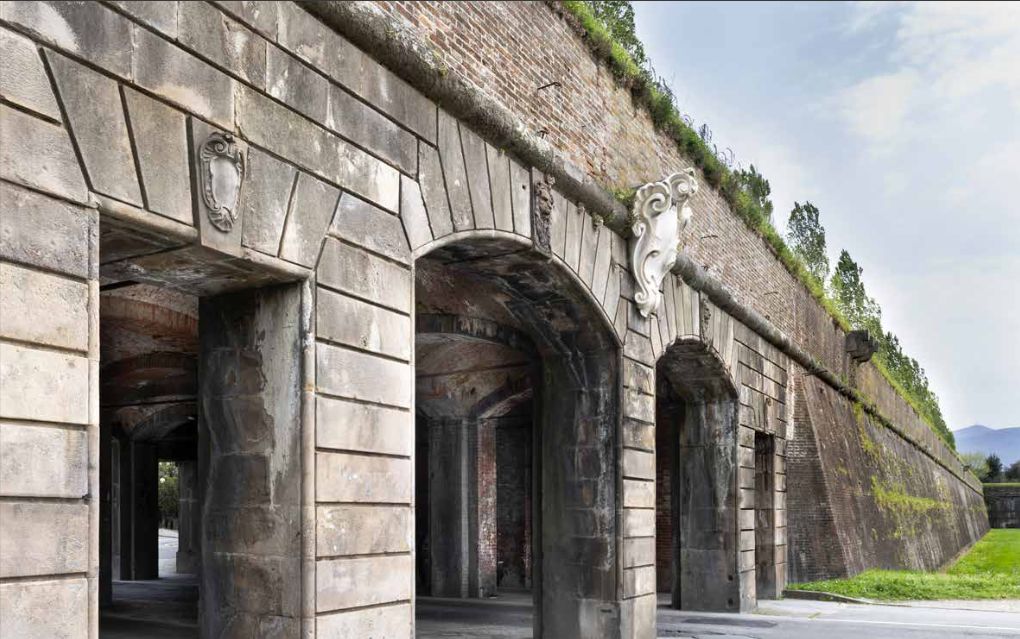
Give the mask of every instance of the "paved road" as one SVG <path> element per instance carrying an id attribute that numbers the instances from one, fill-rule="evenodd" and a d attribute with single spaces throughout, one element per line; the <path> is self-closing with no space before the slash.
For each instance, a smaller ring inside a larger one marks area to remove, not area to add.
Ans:
<path id="1" fill-rule="evenodd" d="M 1015 613 L 898 606 L 879 606 L 805 601 L 763 601 L 755 614 L 732 614 L 683 612 L 660 607 L 658 617 L 658 637 L 665 639 L 978 639 L 1009 637 L 1020 637 L 1020 614 Z M 429 599 L 421 598 L 418 603 L 417 639 L 531 639 L 531 606 L 525 600 L 512 598 L 487 602 Z"/>
<path id="2" fill-rule="evenodd" d="M 665 639 L 985 639 L 1020 636 L 1020 613 L 923 607 L 862 605 L 794 600 L 763 601 L 755 614 L 735 614 L 680 612 L 660 605 L 658 616 L 658 637 Z M 197 588 L 192 577 L 176 577 L 157 581 L 116 583 L 119 602 L 111 609 L 104 610 L 101 637 L 105 639 L 191 639 L 198 636 L 195 623 Z M 532 639 L 532 608 L 529 595 L 523 593 L 490 600 L 462 600 L 423 598 L 418 599 L 417 639 Z"/>

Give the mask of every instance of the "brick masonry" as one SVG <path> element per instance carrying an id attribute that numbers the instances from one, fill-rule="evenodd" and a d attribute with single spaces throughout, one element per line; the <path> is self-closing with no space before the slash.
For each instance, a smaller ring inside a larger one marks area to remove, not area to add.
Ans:
<path id="1" fill-rule="evenodd" d="M 988 513 L 989 523 L 992 528 L 1020 528 L 1020 486 L 1015 485 L 984 484 L 984 492 Z"/>
<path id="2" fill-rule="evenodd" d="M 0 507 L 19 513 L 0 518 L 0 636 L 96 638 L 98 553 L 97 470 L 99 226 L 125 228 L 150 245 L 143 254 L 103 255 L 104 275 L 173 283 L 203 296 L 236 287 L 305 279 L 307 338 L 303 346 L 300 548 L 300 601 L 293 612 L 307 637 L 412 636 L 414 591 L 413 288 L 415 260 L 441 244 L 487 237 L 530 247 L 532 171 L 451 118 L 415 89 L 291 2 L 0 3 L 0 33 L 6 68 L 0 79 L 0 251 L 4 282 L 0 328 Z M 755 432 L 775 436 L 773 497 L 777 582 L 782 585 L 786 537 L 786 445 L 800 372 L 784 356 L 674 276 L 666 279 L 663 309 L 648 321 L 636 315 L 623 238 L 583 217 L 576 205 L 557 194 L 550 224 L 552 250 L 548 267 L 570 282 L 621 346 L 623 367 L 617 509 L 620 531 L 609 531 L 611 598 L 622 638 L 655 636 L 655 369 L 659 359 L 711 362 L 716 374 L 708 381 L 690 375 L 679 382 L 733 398 L 735 428 L 723 491 L 734 512 L 726 561 L 739 576 L 731 604 L 744 608 L 754 598 L 754 536 L 737 510 L 754 511 L 753 496 L 744 493 Z M 378 4 L 416 27 L 444 55 L 448 66 L 506 105 L 576 164 L 609 186 L 634 186 L 687 166 L 586 49 L 564 18 L 542 3 Z M 719 195 L 702 188 L 683 250 L 838 374 L 848 372 L 840 331 L 751 231 L 727 210 Z M 209 229 L 193 185 L 196 146 L 216 129 L 233 133 L 247 159 L 238 230 L 221 237 Z M 899 429 L 886 444 L 906 459 L 922 446 L 949 469 L 954 462 L 867 365 L 857 377 Z M 844 415 L 830 422 L 811 421 L 818 441 L 852 428 Z M 965 502 L 970 488 L 918 455 Z M 27 454 L 39 458 L 36 469 L 21 470 L 7 461 Z M 981 522 L 940 545 L 943 551 L 979 532 Z M 24 538 L 36 539 L 27 553 L 9 554 Z"/>

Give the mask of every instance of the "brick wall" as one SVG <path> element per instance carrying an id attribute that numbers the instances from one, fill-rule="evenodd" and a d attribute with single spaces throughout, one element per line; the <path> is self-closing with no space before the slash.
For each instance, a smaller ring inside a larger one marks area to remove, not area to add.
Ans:
<path id="1" fill-rule="evenodd" d="M 612 188 L 637 186 L 692 165 L 666 136 L 657 132 L 646 110 L 636 106 L 628 90 L 617 85 L 612 73 L 595 59 L 572 25 L 573 18 L 542 1 L 457 3 L 377 1 L 376 6 L 416 32 L 448 71 L 460 75 L 516 115 L 531 132 L 541 134 L 560 154 L 603 185 Z M 841 378 L 863 379 L 861 387 L 886 416 L 903 425 L 900 434 L 924 448 L 966 482 L 972 482 L 954 455 L 869 363 L 861 366 L 859 375 L 852 375 L 852 363 L 844 352 L 845 335 L 831 317 L 781 264 L 766 243 L 729 209 L 723 198 L 703 182 L 692 204 L 695 213 L 683 239 L 683 251 L 729 288 L 741 303 L 759 312 Z"/>
<path id="2" fill-rule="evenodd" d="M 1014 485 L 984 484 L 984 497 L 988 512 L 989 523 L 992 528 L 1020 528 L 1020 486 Z"/>

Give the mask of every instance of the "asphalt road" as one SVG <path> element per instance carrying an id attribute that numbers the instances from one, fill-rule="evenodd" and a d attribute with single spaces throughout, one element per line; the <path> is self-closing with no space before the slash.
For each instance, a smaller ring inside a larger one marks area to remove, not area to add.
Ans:
<path id="1" fill-rule="evenodd" d="M 999 612 L 923 607 L 883 606 L 789 600 L 762 602 L 755 614 L 734 614 L 683 612 L 660 607 L 658 617 L 658 637 L 672 639 L 972 639 L 1020 637 L 1020 614 L 1013 612 Z M 417 639 L 528 639 L 532 637 L 530 604 L 524 599 L 511 597 L 492 601 L 418 599 Z"/>

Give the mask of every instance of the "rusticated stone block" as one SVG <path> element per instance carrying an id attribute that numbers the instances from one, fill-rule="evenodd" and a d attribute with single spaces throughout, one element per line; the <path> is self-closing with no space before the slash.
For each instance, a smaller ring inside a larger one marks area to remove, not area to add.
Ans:
<path id="1" fill-rule="evenodd" d="M 655 457 L 654 453 L 631 449 L 627 448 L 622 450 L 622 472 L 624 477 L 638 479 L 655 480 Z"/>
<path id="2" fill-rule="evenodd" d="M 307 267 L 315 266 L 326 230 L 336 210 L 339 194 L 339 190 L 305 173 L 299 173 L 281 243 L 280 257 Z"/>
<path id="3" fill-rule="evenodd" d="M 29 186 L 79 202 L 85 202 L 87 197 L 86 185 L 66 131 L 60 127 L 17 111 L 0 104 L 0 135 L 3 139 L 0 149 L 0 176 L 11 181 Z"/>
<path id="4" fill-rule="evenodd" d="M 8 183 L 0 183 L 0 257 L 21 263 L 39 267 L 81 278 L 89 277 L 90 217 L 87 210 Z"/>
<path id="5" fill-rule="evenodd" d="M 174 0 L 163 0 L 156 2 L 149 0 L 114 0 L 110 3 L 171 38 L 178 38 L 178 2 Z M 187 4 L 199 4 L 197 3 L 183 3 Z"/>
<path id="6" fill-rule="evenodd" d="M 70 579 L 35 581 L 18 581 L 0 584 L 0 636 L 22 639 L 84 639 L 88 638 L 89 596 L 88 582 L 83 576 Z"/>
<path id="7" fill-rule="evenodd" d="M 412 426 L 410 413 L 395 409 L 318 396 L 316 400 L 316 445 L 321 448 L 370 452 L 410 456 L 413 442 L 410 435 Z"/>
<path id="8" fill-rule="evenodd" d="M 227 130 L 233 130 L 234 110 L 234 82 L 230 77 L 196 57 L 139 27 L 134 27 L 134 79 L 137 84 L 163 97 L 184 109 L 202 116 Z"/>
<path id="9" fill-rule="evenodd" d="M 492 200 L 487 164 L 485 144 L 478 135 L 465 127 L 460 127 L 461 145 L 464 155 L 464 160 L 467 170 L 466 174 L 474 217 L 474 227 L 489 229 L 495 228 Z"/>
<path id="10" fill-rule="evenodd" d="M 509 157 L 486 143 L 485 145 L 488 170 L 488 178 L 491 191 L 494 221 L 496 229 L 512 232 L 514 228 L 512 204 L 512 193 Z"/>
<path id="11" fill-rule="evenodd" d="M 80 498 L 88 492 L 88 450 L 85 430 L 81 430 L 5 423 L 0 423 L 0 496 Z"/>
<path id="12" fill-rule="evenodd" d="M 317 276 L 320 284 L 369 300 L 381 305 L 406 313 L 410 311 L 411 287 L 411 279 L 409 270 L 358 248 L 342 243 L 332 238 L 327 238 L 318 267 Z"/>
<path id="13" fill-rule="evenodd" d="M 327 118 L 330 85 L 326 78 L 305 65 L 285 51 L 274 45 L 269 45 L 266 64 L 266 89 L 269 94 L 287 104 L 292 108 L 319 123 L 325 123 Z"/>
<path id="14" fill-rule="evenodd" d="M 655 562 L 655 549 L 656 539 L 653 537 L 638 537 L 624 539 L 624 566 L 627 568 L 641 566 L 654 566 Z"/>
<path id="15" fill-rule="evenodd" d="M 624 537 L 654 537 L 655 533 L 655 509 L 644 509 L 624 508 Z"/>
<path id="16" fill-rule="evenodd" d="M 37 48 L 31 40 L 6 29 L 0 28 L 0 49 L 3 53 L 4 61 L 0 68 L 0 96 L 13 103 L 58 121 L 62 118 Z"/>
<path id="17" fill-rule="evenodd" d="M 410 604 L 395 605 L 319 615 L 316 620 L 317 638 L 322 639 L 346 639 L 354 637 L 365 639 L 384 639 L 410 636 L 413 618 L 412 610 Z"/>
<path id="18" fill-rule="evenodd" d="M 29 1 L 7 2 L 0 3 L 0 18 L 19 26 L 41 40 L 79 56 L 114 74 L 124 78 L 130 78 L 133 47 L 124 45 L 131 42 L 131 22 L 127 19 L 99 3 L 89 2 L 62 2 L 49 0 L 39 2 Z"/>
<path id="19" fill-rule="evenodd" d="M 655 566 L 642 566 L 644 567 L 626 568 L 624 571 L 624 597 L 632 597 L 655 593 Z"/>
<path id="20" fill-rule="evenodd" d="M 433 234 L 438 239 L 454 231 L 448 198 L 441 164 L 438 152 L 435 148 L 424 143 L 419 143 L 419 173 L 418 178 Z"/>
<path id="21" fill-rule="evenodd" d="M 408 361 L 411 355 L 412 333 L 410 317 L 402 315 L 326 289 L 321 289 L 318 294 L 316 316 L 317 334 L 320 338 Z"/>
<path id="22" fill-rule="evenodd" d="M 410 263 L 410 249 L 399 217 L 392 215 L 365 201 L 345 193 L 340 199 L 339 205 L 330 230 L 331 234 L 379 254 L 404 263 Z"/>
<path id="23" fill-rule="evenodd" d="M 410 599 L 414 567 L 410 554 L 343 559 L 319 560 L 316 565 L 317 596 L 316 600 L 317 612 L 323 612 Z"/>
<path id="24" fill-rule="evenodd" d="M 316 507 L 316 544 L 318 557 L 335 557 L 343 555 L 357 555 L 402 552 L 408 552 L 413 548 L 411 518 L 412 510 L 406 506 L 345 505 L 341 506 L 321 506 Z"/>
<path id="25" fill-rule="evenodd" d="M 656 486 L 654 481 L 643 481 L 628 479 L 623 479 L 623 503 L 624 507 L 648 508 L 655 508 L 655 498 Z"/>
<path id="26" fill-rule="evenodd" d="M 411 500 L 411 463 L 409 459 L 378 457 L 343 453 L 319 452 L 316 456 L 316 497 L 318 501 L 331 502 L 361 502 L 409 504 Z"/>
<path id="27" fill-rule="evenodd" d="M 278 5 L 282 3 L 276 1 L 240 0 L 216 0 L 215 3 L 272 41 L 276 41 L 277 35 L 279 10 Z"/>
<path id="28" fill-rule="evenodd" d="M 331 85 L 329 96 L 329 106 L 325 121 L 327 127 L 335 131 L 341 136 L 355 143 L 392 164 L 404 172 L 412 175 L 417 172 L 417 142 L 413 135 L 361 101 L 356 98 L 339 86 Z"/>
<path id="29" fill-rule="evenodd" d="M 124 95 L 138 156 L 138 163 L 145 192 L 148 208 L 180 222 L 191 225 L 193 221 L 189 160 L 185 118 L 183 114 L 130 88 L 124 87 Z"/>
<path id="30" fill-rule="evenodd" d="M 412 251 L 430 242 L 433 238 L 422 195 L 417 182 L 405 176 L 401 176 L 401 197 L 400 216 L 410 243 L 410 247 Z"/>
<path id="31" fill-rule="evenodd" d="M 0 529 L 0 577 L 17 577 L 85 572 L 89 566 L 89 541 L 88 506 L 84 503 L 56 503 L 0 502 L 0 521 L 4 522 Z"/>
<path id="32" fill-rule="evenodd" d="M 6 344 L 0 344 L 0 416 L 15 419 L 25 419 L 82 424 L 87 424 L 89 415 L 89 386 L 88 359 L 82 357 Z"/>
<path id="33" fill-rule="evenodd" d="M 438 123 L 438 146 L 454 230 L 459 231 L 474 228 L 474 220 L 458 122 L 444 111 L 440 111 Z"/>
<path id="34" fill-rule="evenodd" d="M 246 185 L 242 190 L 240 211 L 244 222 L 242 232 L 242 244 L 266 254 L 277 255 L 279 250 L 290 199 L 295 183 L 296 170 L 291 166 L 251 146 L 248 151 Z"/>
<path id="35" fill-rule="evenodd" d="M 0 335 L 16 340 L 82 351 L 88 350 L 89 336 L 89 284 L 1 262 L 0 263 Z"/>
<path id="36" fill-rule="evenodd" d="M 267 44 L 264 39 L 205 2 L 185 2 L 180 3 L 180 41 L 184 46 L 195 50 L 218 65 L 227 69 L 259 88 L 266 88 Z"/>

